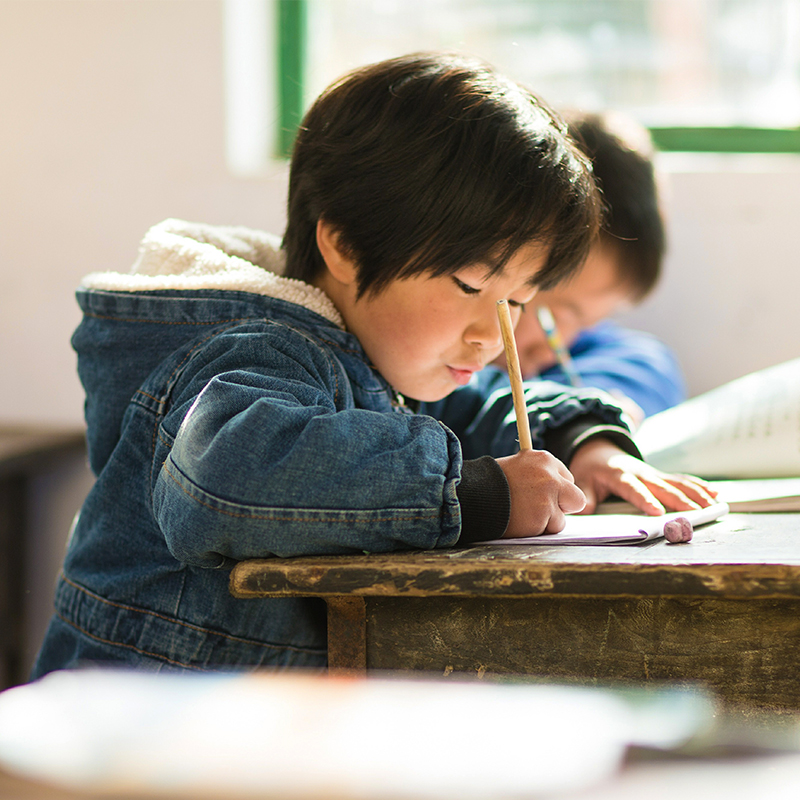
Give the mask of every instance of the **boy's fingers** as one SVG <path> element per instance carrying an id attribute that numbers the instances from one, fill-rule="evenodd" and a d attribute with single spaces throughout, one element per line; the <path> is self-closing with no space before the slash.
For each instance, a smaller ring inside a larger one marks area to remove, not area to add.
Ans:
<path id="1" fill-rule="evenodd" d="M 576 513 L 584 509 L 587 504 L 587 497 L 583 491 L 575 484 L 571 482 L 565 482 L 562 486 L 558 496 L 558 507 L 563 514 Z"/>
<path id="2" fill-rule="evenodd" d="M 586 501 L 584 507 L 578 512 L 572 512 L 586 515 L 587 514 L 593 514 L 596 510 L 598 503 L 598 498 L 597 493 L 591 485 L 582 487 Z"/>
<path id="3" fill-rule="evenodd" d="M 681 492 L 688 498 L 700 506 L 705 507 L 716 502 L 718 492 L 700 481 L 687 476 L 677 476 L 674 478 L 670 479 L 670 483 L 678 487 Z"/>
<path id="4" fill-rule="evenodd" d="M 569 470 L 564 463 L 559 460 L 557 460 L 556 468 L 560 476 L 569 482 L 574 484 L 574 476 Z"/>
<path id="5" fill-rule="evenodd" d="M 667 508 L 674 510 L 688 510 L 698 508 L 709 504 L 703 499 L 702 503 L 694 500 L 686 494 L 683 490 L 665 481 L 659 479 L 654 481 L 650 484 L 650 488 L 653 495 Z"/>
<path id="6" fill-rule="evenodd" d="M 566 524 L 566 518 L 564 513 L 557 509 L 551 514 L 547 523 L 544 528 L 543 533 L 557 533 L 563 530 Z"/>
<path id="7" fill-rule="evenodd" d="M 665 513 L 665 507 L 645 483 L 635 476 L 628 474 L 622 477 L 618 485 L 612 487 L 612 491 L 624 500 L 631 503 L 637 508 L 647 514 L 658 515 Z"/>

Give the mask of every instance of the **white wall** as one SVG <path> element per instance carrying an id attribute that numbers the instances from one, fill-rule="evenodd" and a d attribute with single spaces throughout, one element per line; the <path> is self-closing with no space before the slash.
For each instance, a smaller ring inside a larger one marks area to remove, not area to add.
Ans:
<path id="1" fill-rule="evenodd" d="M 670 242 L 664 277 L 653 296 L 623 319 L 633 326 L 651 330 L 673 346 L 683 363 L 691 395 L 701 392 L 754 370 L 800 356 L 800 259 L 796 242 L 800 204 L 800 156 L 708 156 L 681 154 L 663 154 L 659 166 L 667 172 L 667 202 Z"/>
<path id="2" fill-rule="evenodd" d="M 223 161 L 223 86 L 220 3 L 215 0 L 34 0 L 0 0 L 0 266 L 0 360 L 4 389 L 0 394 L 0 419 L 65 422 L 82 421 L 82 396 L 68 339 L 79 318 L 73 294 L 81 276 L 93 270 L 127 269 L 135 258 L 138 240 L 149 226 L 169 216 L 212 222 L 252 225 L 277 230 L 283 227 L 284 177 L 244 180 L 229 175 Z"/>

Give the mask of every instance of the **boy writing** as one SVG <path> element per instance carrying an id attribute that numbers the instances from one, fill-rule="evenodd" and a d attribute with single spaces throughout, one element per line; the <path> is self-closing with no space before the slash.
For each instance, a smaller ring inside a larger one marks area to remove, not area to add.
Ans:
<path id="1" fill-rule="evenodd" d="M 652 159 L 652 147 L 648 132 L 634 121 L 617 115 L 586 114 L 568 116 L 570 133 L 589 158 L 607 211 L 600 234 L 579 274 L 547 291 L 541 292 L 522 316 L 515 332 L 523 375 L 568 383 L 568 378 L 559 366 L 536 314 L 540 304 L 549 308 L 583 384 L 604 389 L 617 395 L 636 421 L 683 401 L 686 393 L 682 373 L 673 353 L 655 337 L 601 321 L 649 295 L 659 278 L 666 241 Z"/>
<path id="2" fill-rule="evenodd" d="M 86 663 L 115 662 L 147 669 L 222 669 L 325 664 L 326 647 L 322 603 L 302 599 L 234 600 L 228 593 L 228 572 L 237 559 L 438 547 L 560 530 L 566 513 L 577 512 L 613 491 L 651 514 L 709 504 L 710 495 L 699 480 L 662 474 L 639 460 L 617 408 L 594 392 L 529 395 L 535 450 L 517 454 L 510 394 L 480 395 L 470 377 L 499 354 L 502 344 L 495 303 L 505 298 L 519 310 L 537 291 L 568 276 L 582 261 L 598 225 L 598 203 L 589 168 L 560 125 L 532 95 L 480 64 L 450 56 L 414 55 L 358 69 L 322 93 L 303 121 L 292 159 L 283 277 L 271 272 L 280 261 L 273 240 L 259 232 L 167 221 L 146 235 L 132 274 L 103 273 L 87 276 L 78 296 L 85 316 L 73 339 L 85 388 L 90 462 L 98 477 L 74 528 L 56 594 L 56 608 L 33 674 Z M 444 403 L 442 420 L 412 412 L 403 398 Z"/>

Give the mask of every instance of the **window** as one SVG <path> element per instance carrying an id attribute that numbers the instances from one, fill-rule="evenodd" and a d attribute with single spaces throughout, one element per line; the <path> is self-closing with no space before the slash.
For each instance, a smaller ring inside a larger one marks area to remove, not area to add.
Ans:
<path id="1" fill-rule="evenodd" d="M 281 70 L 290 82 L 283 118 L 284 127 L 292 124 L 287 103 L 304 107 L 332 80 L 355 66 L 415 50 L 451 49 L 478 55 L 532 88 L 554 106 L 598 110 L 612 107 L 635 117 L 650 128 L 661 149 L 800 153 L 800 0 L 273 0 L 281 22 Z"/>

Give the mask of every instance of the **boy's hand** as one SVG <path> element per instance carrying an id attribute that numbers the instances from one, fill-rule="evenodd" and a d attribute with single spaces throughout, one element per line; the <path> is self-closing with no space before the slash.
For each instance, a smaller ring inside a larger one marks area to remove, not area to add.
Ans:
<path id="1" fill-rule="evenodd" d="M 600 502 L 612 494 L 631 503 L 643 513 L 654 515 L 662 514 L 669 510 L 678 511 L 707 506 L 715 502 L 716 492 L 700 479 L 692 476 L 665 473 L 626 453 L 606 439 L 598 438 L 590 441 L 578 449 L 571 461 L 570 468 L 576 483 L 583 491 L 587 499 L 583 513 L 593 513 Z"/>
<path id="2" fill-rule="evenodd" d="M 502 468 L 510 488 L 511 506 L 509 523 L 502 538 L 517 538 L 557 532 L 565 527 L 565 514 L 578 512 L 584 507 L 586 500 L 582 491 L 576 486 L 572 475 L 563 463 L 547 451 L 527 450 L 512 456 L 497 459 L 497 463 Z"/>

